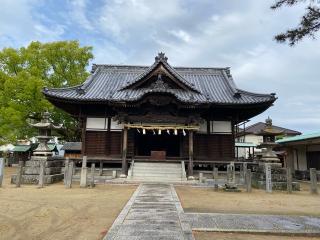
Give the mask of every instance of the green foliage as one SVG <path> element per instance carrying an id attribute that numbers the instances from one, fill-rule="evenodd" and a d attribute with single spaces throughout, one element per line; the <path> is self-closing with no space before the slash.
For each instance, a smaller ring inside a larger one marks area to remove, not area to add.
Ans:
<path id="1" fill-rule="evenodd" d="M 52 114 L 52 119 L 57 123 L 63 123 L 66 128 L 58 133 L 66 140 L 77 140 L 79 137 L 78 121 L 55 107 L 46 100 L 41 92 L 44 86 L 51 87 L 66 87 L 76 85 L 82 83 L 88 75 L 86 71 L 89 61 L 93 58 L 92 51 L 92 47 L 81 47 L 77 41 L 62 41 L 49 43 L 32 42 L 28 47 L 23 47 L 19 49 L 5 48 L 0 52 L 0 142 L 11 142 L 21 138 L 29 137 L 35 134 L 34 129 L 28 126 L 27 119 L 31 117 L 38 121 L 40 120 L 42 111 L 49 110 Z"/>
<path id="2" fill-rule="evenodd" d="M 295 28 L 290 29 L 283 33 L 281 33 L 275 36 L 275 39 L 277 42 L 284 43 L 288 42 L 290 46 L 293 46 L 304 38 L 308 36 L 315 39 L 315 35 L 320 29 L 320 9 L 318 5 L 317 6 L 318 1 L 314 0 L 310 0 L 305 13 L 302 17 L 298 26 Z M 283 6 L 287 6 L 291 7 L 300 3 L 305 3 L 305 0 L 277 0 L 276 3 L 271 6 L 271 9 L 275 10 Z"/>

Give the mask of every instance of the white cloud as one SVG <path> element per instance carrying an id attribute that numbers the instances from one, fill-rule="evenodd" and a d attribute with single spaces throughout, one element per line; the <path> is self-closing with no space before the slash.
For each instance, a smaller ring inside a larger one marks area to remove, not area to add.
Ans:
<path id="1" fill-rule="evenodd" d="M 0 48 L 4 47 L 20 45 L 25 45 L 34 40 L 47 41 L 51 41 L 59 39 L 64 32 L 64 25 L 47 26 L 43 24 L 37 19 L 36 14 L 33 9 L 37 4 L 41 3 L 41 0 L 22 0 L 18 1 L 6 0 L 1 0 L 0 17 Z"/>
<path id="2" fill-rule="evenodd" d="M 181 30 L 170 30 L 169 33 L 181 40 L 187 43 L 189 43 L 191 39 L 190 35 L 186 32 L 180 29 Z"/>
<path id="3" fill-rule="evenodd" d="M 68 7 L 60 6 L 63 22 L 53 19 L 41 12 L 37 12 L 34 7 L 41 3 L 45 4 L 44 0 L 1 0 L 0 17 L 0 45 L 7 46 L 13 43 L 25 44 L 33 40 L 43 40 L 48 41 L 60 39 L 64 36 L 78 38 L 83 43 L 94 46 L 95 62 L 102 63 L 142 64 L 151 65 L 157 52 L 164 51 L 173 65 L 222 67 L 229 66 L 236 82 L 239 87 L 248 90 L 265 93 L 276 92 L 279 98 L 273 107 L 253 120 L 264 120 L 269 114 L 273 119 L 275 123 L 300 130 L 310 131 L 320 129 L 320 99 L 317 94 L 320 88 L 319 74 L 320 38 L 316 41 L 306 39 L 294 48 L 273 42 L 274 35 L 287 29 L 296 26 L 304 11 L 304 4 L 291 8 L 283 8 L 277 11 L 270 10 L 270 6 L 274 1 L 260 1 L 252 0 L 234 1 L 204 0 L 200 1 L 186 0 L 103 0 L 102 5 L 89 3 L 88 0 L 68 0 Z"/>
<path id="4" fill-rule="evenodd" d="M 88 3 L 88 1 L 86 0 L 69 0 L 70 8 L 70 12 L 69 12 L 71 17 L 75 22 L 75 23 L 80 25 L 83 28 L 87 30 L 94 30 L 94 27 L 90 21 L 87 17 L 86 14 L 88 11 L 87 7 Z"/>

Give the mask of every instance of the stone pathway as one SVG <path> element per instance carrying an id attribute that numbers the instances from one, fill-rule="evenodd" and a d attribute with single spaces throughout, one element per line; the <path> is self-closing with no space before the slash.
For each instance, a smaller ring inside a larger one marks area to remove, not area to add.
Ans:
<path id="1" fill-rule="evenodd" d="M 256 233 L 277 233 L 300 234 L 307 234 L 320 235 L 320 218 L 303 216 L 269 215 L 240 214 L 202 213 L 184 213 L 183 209 L 181 205 L 173 185 L 167 184 L 140 184 L 138 188 L 119 215 L 103 240 L 120 240 L 124 239 L 133 240 L 194 240 L 191 230 L 202 231 L 247 232 Z"/>
<path id="2" fill-rule="evenodd" d="M 155 239 L 164 240 L 175 240 L 194 239 L 190 225 L 184 213 L 181 205 L 173 186 L 168 184 L 140 184 L 140 185 L 115 221 L 105 237 L 104 240 L 120 240 L 124 239 L 139 240 L 151 240 Z"/>
<path id="3" fill-rule="evenodd" d="M 320 235 L 320 218 L 303 216 L 270 215 L 241 214 L 229 214 L 207 213 L 185 213 L 186 216 L 191 225 L 193 230 L 204 231 L 215 231 L 238 232 L 242 232 L 277 233 L 314 234 Z"/>

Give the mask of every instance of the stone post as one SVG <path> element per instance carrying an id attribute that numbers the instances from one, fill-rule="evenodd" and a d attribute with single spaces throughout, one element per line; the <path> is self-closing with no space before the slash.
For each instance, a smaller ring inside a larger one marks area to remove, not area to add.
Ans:
<path id="1" fill-rule="evenodd" d="M 232 183 L 235 184 L 236 182 L 235 168 L 235 164 L 236 163 L 232 162 L 230 164 L 232 167 L 231 172 L 232 170 Z"/>
<path id="2" fill-rule="evenodd" d="M 42 188 L 44 187 L 45 177 L 45 164 L 46 160 L 44 159 L 42 159 L 40 160 L 39 161 L 40 166 L 39 171 L 38 187 L 38 188 Z"/>
<path id="3" fill-rule="evenodd" d="M 20 187 L 21 186 L 22 174 L 23 170 L 24 162 L 25 161 L 19 160 L 19 164 L 16 177 L 16 187 Z"/>
<path id="4" fill-rule="evenodd" d="M 200 172 L 199 175 L 199 183 L 202 183 L 203 181 L 203 173 Z"/>
<path id="5" fill-rule="evenodd" d="M 244 173 L 243 164 L 240 164 L 239 180 L 238 182 L 241 183 L 245 182 L 245 177 L 244 176 L 245 174 Z"/>
<path id="6" fill-rule="evenodd" d="M 82 165 L 81 171 L 80 182 L 80 187 L 84 187 L 83 188 L 87 187 L 87 156 L 83 156 Z"/>
<path id="7" fill-rule="evenodd" d="M 104 162 L 100 161 L 99 168 L 99 176 L 102 176 L 103 174 L 103 163 Z"/>
<path id="8" fill-rule="evenodd" d="M 311 194 L 318 194 L 317 184 L 317 180 L 316 169 L 314 168 L 310 168 L 310 186 Z"/>
<path id="9" fill-rule="evenodd" d="M 213 171 L 214 183 L 214 189 L 217 190 L 218 188 L 218 168 L 214 167 Z"/>
<path id="10" fill-rule="evenodd" d="M 231 164 L 227 165 L 227 182 L 230 186 L 230 184 L 235 184 L 235 173 L 234 164 Z"/>
<path id="11" fill-rule="evenodd" d="M 117 175 L 117 173 L 114 169 L 112 172 L 112 178 L 115 179 Z"/>
<path id="12" fill-rule="evenodd" d="M 218 178 L 218 168 L 216 167 L 214 167 L 213 172 L 213 177 L 216 181 Z"/>
<path id="13" fill-rule="evenodd" d="M 287 174 L 286 173 L 287 177 L 286 175 L 287 179 L 287 191 L 289 194 L 292 193 L 292 176 L 291 169 L 292 168 L 288 167 L 286 172 Z"/>
<path id="14" fill-rule="evenodd" d="M 0 187 L 2 187 L 2 185 L 4 174 L 4 165 L 5 161 L 4 158 L 0 158 Z"/>
<path id="15" fill-rule="evenodd" d="M 249 192 L 253 191 L 252 190 L 252 176 L 251 169 L 247 169 L 247 170 L 245 174 L 246 191 Z"/>
<path id="16" fill-rule="evenodd" d="M 68 170 L 66 184 L 66 188 L 71 188 L 72 186 L 72 181 L 73 173 L 74 163 L 72 160 L 70 163 L 69 161 Z"/>
<path id="17" fill-rule="evenodd" d="M 69 158 L 67 157 L 65 161 L 64 174 L 64 184 L 66 187 L 67 181 L 68 172 L 69 164 Z"/>
<path id="18" fill-rule="evenodd" d="M 272 185 L 271 170 L 271 165 L 269 164 L 265 164 L 265 171 L 266 177 L 265 175 L 266 181 L 266 192 L 268 193 L 272 193 Z"/>
<path id="19" fill-rule="evenodd" d="M 245 185 L 246 183 L 246 175 L 248 171 L 246 170 L 248 170 L 247 165 L 247 164 L 245 161 L 243 164 L 243 171 L 244 177 L 243 175 L 244 181 Z"/>
<path id="20" fill-rule="evenodd" d="M 95 175 L 94 177 L 95 171 L 95 163 L 92 163 L 91 166 L 91 175 L 90 186 L 92 189 L 95 185 L 94 180 Z"/>

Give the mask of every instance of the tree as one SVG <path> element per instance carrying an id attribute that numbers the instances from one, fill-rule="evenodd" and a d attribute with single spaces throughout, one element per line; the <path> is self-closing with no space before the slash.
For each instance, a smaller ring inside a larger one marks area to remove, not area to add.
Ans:
<path id="1" fill-rule="evenodd" d="M 44 86 L 51 87 L 66 87 L 76 85 L 82 83 L 88 75 L 86 68 L 93 57 L 92 52 L 92 47 L 81 47 L 77 41 L 60 41 L 49 43 L 32 42 L 28 47 L 23 47 L 19 49 L 5 48 L 0 52 L 0 141 L 9 142 L 21 138 L 29 137 L 35 134 L 34 129 L 28 126 L 26 120 L 31 119 L 38 121 L 41 119 L 41 114 L 48 109 L 52 114 L 52 119 L 57 123 L 63 123 L 65 127 L 63 131 L 58 132 L 67 140 L 79 140 L 80 133 L 78 120 L 71 117 L 67 114 L 56 108 L 46 100 L 41 92 Z"/>
<path id="2" fill-rule="evenodd" d="M 281 43 L 288 42 L 289 46 L 294 46 L 298 42 L 302 40 L 303 38 L 308 36 L 315 39 L 315 33 L 319 31 L 320 27 L 320 8 L 314 4 L 311 4 L 317 0 L 309 0 L 310 4 L 306 8 L 306 12 L 301 19 L 299 25 L 295 28 L 287 30 L 285 33 L 281 33 L 275 36 L 275 40 Z M 306 0 L 277 0 L 277 2 L 273 5 L 271 7 L 272 10 L 278 9 L 285 5 L 290 7 L 302 2 L 306 2 Z"/>

